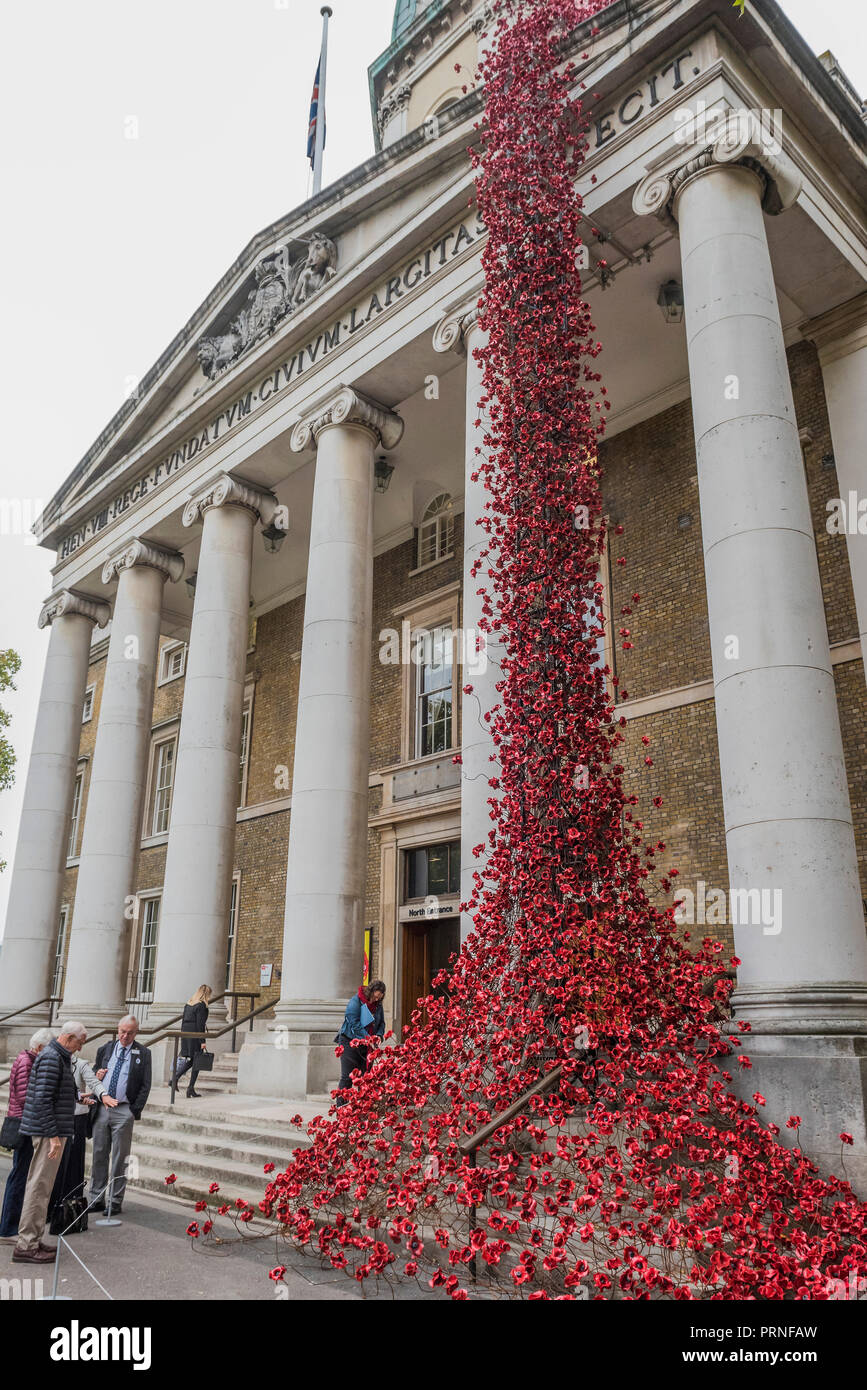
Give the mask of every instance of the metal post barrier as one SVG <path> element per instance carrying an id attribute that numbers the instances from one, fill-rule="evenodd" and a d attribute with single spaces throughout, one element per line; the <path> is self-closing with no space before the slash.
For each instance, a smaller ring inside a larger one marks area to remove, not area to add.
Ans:
<path id="1" fill-rule="evenodd" d="M 171 1090 L 170 1105 L 174 1106 L 177 1087 L 177 1068 L 180 1036 L 175 1035 L 174 1040 L 172 1070 L 170 1090 Z"/>
<path id="2" fill-rule="evenodd" d="M 60 1258 L 63 1245 L 67 1248 L 72 1255 L 110 1301 L 114 1301 L 112 1296 L 105 1288 L 65 1239 L 66 1232 L 81 1218 L 79 1214 L 58 1237 L 57 1251 L 55 1259 L 54 1276 L 51 1294 L 37 1301 L 71 1301 L 69 1296 L 58 1294 L 57 1290 L 59 1274 Z M 124 1224 L 118 1219 L 110 1219 L 111 1197 L 108 1201 L 108 1220 L 95 1222 L 94 1225 L 107 1226 L 118 1226 Z M 105 1187 L 91 1201 L 85 1210 L 90 1211 L 96 1201 L 105 1196 L 111 1184 L 111 1178 Z"/>

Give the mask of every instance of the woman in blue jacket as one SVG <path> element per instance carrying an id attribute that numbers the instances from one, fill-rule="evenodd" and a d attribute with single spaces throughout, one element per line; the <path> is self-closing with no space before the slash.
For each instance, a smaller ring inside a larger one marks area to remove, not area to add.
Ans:
<path id="1" fill-rule="evenodd" d="M 355 996 L 349 1000 L 341 1029 L 334 1041 L 342 1046 L 339 1089 L 345 1092 L 351 1085 L 351 1074 L 355 1071 L 366 1072 L 370 1053 L 370 1044 L 367 1040 L 377 1036 L 383 1038 L 385 1029 L 384 1012 L 381 1004 L 387 989 L 383 981 L 377 980 L 366 986 L 361 986 Z M 340 1105 L 345 1102 L 346 1097 L 338 1097 L 336 1104 Z"/>

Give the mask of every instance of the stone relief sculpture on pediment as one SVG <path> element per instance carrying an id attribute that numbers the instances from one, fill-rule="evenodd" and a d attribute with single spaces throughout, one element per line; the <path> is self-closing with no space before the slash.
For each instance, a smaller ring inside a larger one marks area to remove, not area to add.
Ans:
<path id="1" fill-rule="evenodd" d="M 278 324 L 307 302 L 336 275 L 337 247 L 333 240 L 318 231 L 308 240 L 306 258 L 291 259 L 288 245 L 281 246 L 277 252 L 263 258 L 255 267 L 253 288 L 248 295 L 247 303 L 222 334 L 203 337 L 198 344 L 198 358 L 204 374 L 211 380 L 215 380 L 233 365 L 245 352 L 268 336 Z"/>

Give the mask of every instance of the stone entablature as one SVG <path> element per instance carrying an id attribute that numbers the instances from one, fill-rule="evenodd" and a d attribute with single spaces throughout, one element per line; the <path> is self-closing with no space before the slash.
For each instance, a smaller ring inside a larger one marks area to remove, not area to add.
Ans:
<path id="1" fill-rule="evenodd" d="M 302 375 L 374 328 L 383 317 L 392 313 L 477 248 L 487 234 L 477 212 L 471 212 L 427 240 L 414 254 L 408 254 L 391 275 L 383 275 L 326 327 L 275 366 L 211 417 L 201 421 L 188 438 L 146 469 L 112 497 L 103 502 L 74 529 L 67 532 L 58 543 L 58 558 L 65 561 L 122 517 L 131 523 L 135 509 L 229 437 L 248 425 L 251 418 L 296 389 Z"/>

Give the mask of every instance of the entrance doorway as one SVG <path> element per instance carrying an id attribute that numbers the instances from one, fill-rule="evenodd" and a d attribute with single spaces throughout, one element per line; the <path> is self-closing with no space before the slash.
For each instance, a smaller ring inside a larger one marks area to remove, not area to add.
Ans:
<path id="1" fill-rule="evenodd" d="M 402 1020 L 404 1025 L 409 1024 L 419 999 L 431 993 L 431 981 L 448 963 L 451 955 L 460 951 L 460 918 L 458 916 L 403 923 Z"/>

